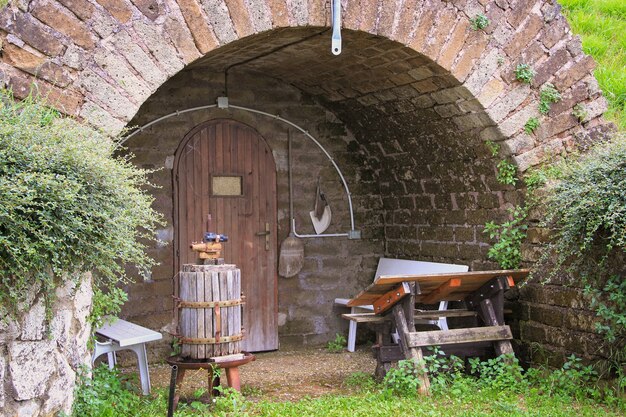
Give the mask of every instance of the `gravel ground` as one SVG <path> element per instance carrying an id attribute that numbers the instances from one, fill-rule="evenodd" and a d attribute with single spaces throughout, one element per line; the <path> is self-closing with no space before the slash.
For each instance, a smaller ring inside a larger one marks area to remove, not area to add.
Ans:
<path id="1" fill-rule="evenodd" d="M 370 348 L 364 347 L 353 353 L 328 353 L 324 347 L 303 347 L 301 348 L 286 348 L 279 351 L 255 354 L 256 360 L 240 368 L 243 394 L 250 400 L 268 399 L 282 401 L 291 401 L 306 397 L 316 397 L 326 394 L 335 394 L 349 392 L 343 385 L 344 379 L 355 372 L 365 372 L 373 375 L 375 364 Z M 207 387 L 207 372 L 202 370 L 186 372 L 181 391 L 182 397 L 189 396 L 198 389 Z M 170 371 L 169 365 L 150 365 L 152 388 L 169 387 Z M 222 384 L 226 384 L 226 377 L 222 375 Z"/>

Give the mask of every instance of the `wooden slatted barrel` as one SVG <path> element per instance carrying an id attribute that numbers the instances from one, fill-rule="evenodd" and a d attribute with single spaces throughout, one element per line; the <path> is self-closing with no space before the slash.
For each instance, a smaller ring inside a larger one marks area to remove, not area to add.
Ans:
<path id="1" fill-rule="evenodd" d="M 179 275 L 179 327 L 180 341 L 182 345 L 181 356 L 185 358 L 202 359 L 240 353 L 240 342 L 243 338 L 242 327 L 242 315 L 241 274 L 239 269 L 234 265 L 202 265 L 184 264 Z"/>

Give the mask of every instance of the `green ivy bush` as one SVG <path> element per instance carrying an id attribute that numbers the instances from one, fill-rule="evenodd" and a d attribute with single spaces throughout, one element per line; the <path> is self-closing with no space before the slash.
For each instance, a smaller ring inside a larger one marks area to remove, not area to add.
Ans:
<path id="1" fill-rule="evenodd" d="M 64 118 L 34 98 L 17 103 L 8 92 L 0 91 L 0 304 L 2 312 L 11 314 L 28 307 L 28 294 L 38 289 L 49 303 L 58 284 L 70 279 L 78 280 L 81 272 L 92 271 L 94 275 L 96 325 L 98 316 L 115 312 L 127 296 L 115 286 L 126 278 L 126 265 L 133 264 L 141 270 L 149 269 L 154 263 L 145 253 L 147 243 L 154 239 L 156 229 L 162 217 L 151 208 L 153 198 L 145 191 L 149 184 L 146 171 L 133 166 L 127 158 L 114 156 L 117 142 L 69 118 Z"/>
<path id="2" fill-rule="evenodd" d="M 566 159 L 542 174 L 547 182 L 538 201 L 546 214 L 544 226 L 554 229 L 553 237 L 545 252 L 544 259 L 549 261 L 550 278 L 562 272 L 586 286 L 586 290 L 593 300 L 592 304 L 602 321 L 597 328 L 605 334 L 613 346 L 626 347 L 626 269 L 625 265 L 626 253 L 626 139 L 623 135 L 596 146 L 582 157 Z"/>

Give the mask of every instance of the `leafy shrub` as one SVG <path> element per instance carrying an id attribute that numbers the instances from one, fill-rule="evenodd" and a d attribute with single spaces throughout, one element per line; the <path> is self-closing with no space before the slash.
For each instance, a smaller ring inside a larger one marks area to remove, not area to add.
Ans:
<path id="1" fill-rule="evenodd" d="M 535 75 L 535 72 L 529 64 L 522 63 L 518 64 L 515 70 L 515 76 L 517 80 L 528 84 L 532 83 L 532 81 Z"/>
<path id="2" fill-rule="evenodd" d="M 443 351 L 437 346 L 427 348 L 431 353 L 424 357 L 424 364 L 428 374 L 431 384 L 431 390 L 436 393 L 442 393 L 458 379 L 462 376 L 465 366 L 462 359 L 454 355 L 446 357 Z"/>
<path id="3" fill-rule="evenodd" d="M 61 118 L 56 111 L 46 108 L 41 102 L 31 99 L 18 103 L 7 92 L 0 92 L 0 304 L 8 310 L 14 310 L 26 301 L 26 294 L 39 287 L 46 298 L 53 296 L 55 287 L 60 281 L 70 279 L 77 280 L 81 271 L 94 271 L 95 287 L 103 289 L 97 296 L 110 299 L 96 301 L 95 314 L 108 314 L 123 302 L 124 296 L 118 291 L 111 291 L 125 276 L 125 265 L 131 263 L 144 270 L 154 265 L 145 253 L 146 242 L 153 239 L 155 227 L 160 223 L 160 217 L 151 207 L 152 199 L 145 190 L 148 184 L 146 171 L 134 167 L 127 159 L 113 156 L 117 144 L 104 135 L 67 118 Z"/>
<path id="4" fill-rule="evenodd" d="M 326 347 L 329 352 L 334 353 L 339 353 L 343 352 L 346 347 L 347 340 L 344 336 L 340 334 L 336 334 L 335 339 L 331 341 L 328 342 L 327 347 Z"/>
<path id="5" fill-rule="evenodd" d="M 519 363 L 518 359 L 512 354 L 506 354 L 481 362 L 479 358 L 469 358 L 470 372 L 475 375 L 479 376 L 481 385 L 492 389 L 505 390 L 522 391 L 527 385 L 523 374 L 523 370 Z"/>
<path id="6" fill-rule="evenodd" d="M 483 233 L 488 234 L 491 239 L 495 238 L 499 240 L 488 250 L 488 257 L 497 262 L 503 269 L 511 269 L 518 268 L 521 263 L 521 244 L 526 236 L 527 225 L 525 221 L 527 214 L 526 208 L 521 207 L 517 207 L 513 209 L 508 209 L 512 219 L 501 224 L 497 224 L 494 222 L 488 222 L 485 226 Z"/>
<path id="7" fill-rule="evenodd" d="M 516 175 L 517 169 L 515 165 L 511 163 L 506 160 L 503 160 L 498 163 L 497 168 L 498 169 L 496 180 L 502 184 L 511 185 L 515 185 L 517 181 Z"/>
<path id="8" fill-rule="evenodd" d="M 490 24 L 490 20 L 484 15 L 482 14 L 478 14 L 472 19 L 470 19 L 470 23 L 473 30 L 478 31 L 476 30 L 481 30 L 485 28 Z"/>
<path id="9" fill-rule="evenodd" d="M 390 369 L 385 376 L 382 383 L 384 387 L 399 395 L 406 396 L 416 395 L 417 391 L 420 386 L 420 377 L 423 373 L 423 364 L 419 364 L 412 360 L 401 360 L 397 363 L 397 367 Z"/>
<path id="10" fill-rule="evenodd" d="M 584 122 L 587 118 L 588 117 L 588 113 L 587 109 L 584 104 L 580 103 L 578 103 L 573 107 L 572 114 L 580 123 Z"/>
<path id="11" fill-rule="evenodd" d="M 546 83 L 540 91 L 540 95 L 539 110 L 541 114 L 547 114 L 550 110 L 551 104 L 557 102 L 561 100 L 561 95 L 552 83 Z"/>
<path id="12" fill-rule="evenodd" d="M 549 276 L 554 276 L 561 270 L 588 287 L 588 292 L 594 296 L 593 306 L 604 321 L 602 329 L 611 342 L 621 338 L 621 343 L 613 346 L 624 346 L 626 339 L 626 288 L 623 284 L 623 258 L 626 254 L 626 171 L 626 137 L 620 136 L 606 143 L 598 145 L 583 156 L 562 161 L 557 168 L 546 173 L 549 180 L 541 198 L 542 208 L 546 214 L 544 225 L 553 229 L 552 239 L 545 252 L 544 258 L 549 260 Z M 611 278 L 614 274 L 622 278 Z"/>
<path id="13" fill-rule="evenodd" d="M 500 150 L 500 145 L 490 140 L 486 140 L 488 141 L 485 141 L 485 145 L 488 149 L 493 157 L 496 157 L 498 154 Z"/>
<path id="14" fill-rule="evenodd" d="M 79 374 L 79 383 L 75 395 L 75 400 L 73 406 L 73 416 L 80 417 L 107 417 L 130 416 L 135 409 L 139 407 L 140 399 L 135 391 L 134 385 L 127 378 L 123 376 L 116 370 L 109 370 L 105 363 L 93 369 L 93 376 L 90 378 L 85 368 Z"/>
<path id="15" fill-rule="evenodd" d="M 524 129 L 527 134 L 531 134 L 539 127 L 540 123 L 539 119 L 536 117 L 531 117 L 526 123 L 524 126 Z"/>

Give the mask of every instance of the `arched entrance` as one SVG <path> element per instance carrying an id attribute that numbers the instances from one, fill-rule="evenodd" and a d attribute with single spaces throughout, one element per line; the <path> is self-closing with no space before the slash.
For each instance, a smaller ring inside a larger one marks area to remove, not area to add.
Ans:
<path id="1" fill-rule="evenodd" d="M 277 303 L 277 290 L 276 187 L 276 168 L 272 154 L 265 141 L 256 130 L 242 123 L 225 119 L 217 119 L 202 123 L 190 131 L 182 140 L 176 154 L 174 178 L 175 265 L 179 266 L 185 263 L 195 263 L 197 257 L 189 248 L 190 241 L 201 241 L 204 232 L 209 231 L 229 235 L 229 241 L 223 244 L 225 262 L 237 264 L 242 272 L 242 287 L 246 300 L 243 320 L 246 336 L 243 342 L 243 348 L 248 351 L 274 350 L 278 348 Z M 212 217 L 211 225 L 207 226 L 207 217 L 210 213 Z"/>

